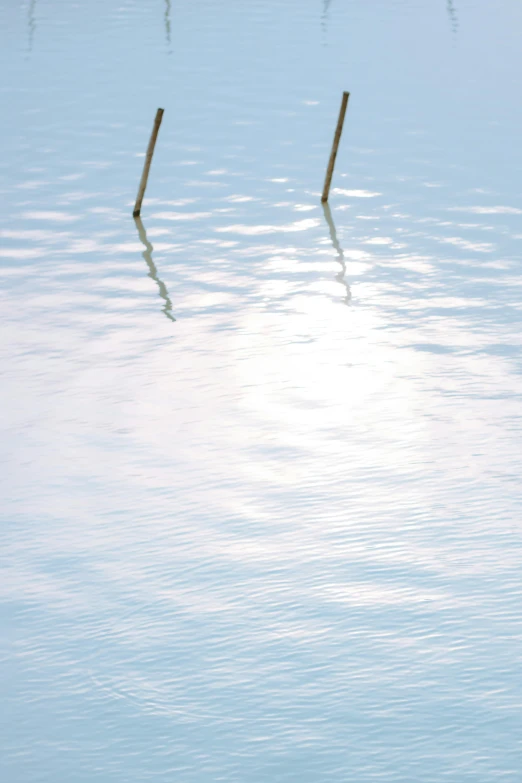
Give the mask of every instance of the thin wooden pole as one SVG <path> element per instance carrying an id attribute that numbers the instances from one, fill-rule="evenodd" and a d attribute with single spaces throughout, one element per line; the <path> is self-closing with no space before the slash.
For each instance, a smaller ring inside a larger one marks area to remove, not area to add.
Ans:
<path id="1" fill-rule="evenodd" d="M 343 127 L 344 120 L 349 97 L 349 92 L 343 92 L 343 94 L 339 116 L 333 142 L 332 149 L 328 165 L 323 191 L 321 199 L 322 203 L 326 203 L 328 200 L 330 187 L 336 158 Z"/>
<path id="2" fill-rule="evenodd" d="M 156 115 L 152 132 L 146 154 L 144 166 L 137 197 L 133 213 L 133 217 L 139 217 L 140 215 L 142 203 L 148 179 L 152 159 L 156 142 L 164 111 L 162 108 L 158 108 Z"/>

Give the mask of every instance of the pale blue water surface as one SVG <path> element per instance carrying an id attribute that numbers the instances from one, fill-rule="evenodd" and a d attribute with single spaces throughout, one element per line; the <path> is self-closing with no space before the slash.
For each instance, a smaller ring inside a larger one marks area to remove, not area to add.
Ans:
<path id="1" fill-rule="evenodd" d="M 522 197 L 521 4 L 519 0 L 141 0 L 0 0 L 1 286 L 1 591 L 0 780 L 4 783 L 106 783 L 467 782 L 522 780 Z M 343 88 L 352 91 L 327 214 L 319 197 Z M 130 216 L 156 107 L 166 108 L 139 226 Z"/>

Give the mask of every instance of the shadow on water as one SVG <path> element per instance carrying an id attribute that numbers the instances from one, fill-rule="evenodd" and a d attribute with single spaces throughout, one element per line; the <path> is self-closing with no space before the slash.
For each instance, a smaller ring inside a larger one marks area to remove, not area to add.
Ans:
<path id="1" fill-rule="evenodd" d="M 164 18 L 168 52 L 171 53 L 171 24 L 170 20 L 171 4 L 171 0 L 165 0 L 165 11 Z"/>
<path id="2" fill-rule="evenodd" d="M 447 11 L 449 16 L 452 29 L 453 33 L 457 33 L 459 27 L 459 23 L 457 14 L 455 6 L 453 0 L 447 0 Z"/>
<path id="3" fill-rule="evenodd" d="M 28 7 L 28 13 L 27 17 L 28 25 L 28 55 L 32 52 L 35 29 L 36 29 L 35 16 L 35 12 L 36 0 L 30 0 Z"/>
<path id="4" fill-rule="evenodd" d="M 341 267 L 341 271 L 336 275 L 336 279 L 343 285 L 346 291 L 346 295 L 344 301 L 348 305 L 351 300 L 351 292 L 350 287 L 345 278 L 346 272 L 346 264 L 344 256 L 344 252 L 338 240 L 335 226 L 330 208 L 328 202 L 322 204 L 325 219 L 329 229 L 330 238 L 333 246 L 337 254 L 337 259 Z"/>
<path id="5" fill-rule="evenodd" d="M 166 302 L 162 310 L 171 321 L 175 322 L 176 320 L 172 313 L 172 304 L 166 287 L 162 280 L 158 277 L 158 271 L 152 259 L 153 246 L 148 240 L 145 229 L 140 217 L 135 217 L 134 219 L 138 232 L 139 238 L 145 248 L 145 250 L 142 255 L 149 269 L 149 276 L 154 280 L 158 287 L 160 296 Z"/>

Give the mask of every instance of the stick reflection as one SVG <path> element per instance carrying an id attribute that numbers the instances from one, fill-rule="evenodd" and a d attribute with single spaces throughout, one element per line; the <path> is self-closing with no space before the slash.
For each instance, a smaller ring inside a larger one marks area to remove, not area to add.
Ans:
<path id="1" fill-rule="evenodd" d="M 36 26 L 35 17 L 35 10 L 36 0 L 30 0 L 28 8 L 28 55 L 32 52 L 34 36 Z"/>
<path id="2" fill-rule="evenodd" d="M 176 320 L 172 313 L 172 304 L 166 287 L 162 280 L 158 277 L 158 271 L 152 259 L 153 246 L 148 240 L 144 226 L 140 217 L 135 217 L 134 219 L 138 232 L 139 238 L 145 248 L 145 250 L 142 255 L 149 269 L 149 276 L 154 280 L 158 287 L 160 296 L 166 302 L 162 310 L 171 321 L 175 322 Z"/>
<path id="3" fill-rule="evenodd" d="M 349 304 L 351 300 L 351 291 L 349 285 L 345 279 L 346 269 L 346 265 L 344 256 L 344 252 L 338 240 L 335 226 L 328 202 L 324 202 L 322 205 L 325 217 L 329 230 L 330 237 L 333 246 L 337 254 L 337 259 L 341 267 L 341 271 L 336 275 L 336 279 L 343 285 L 346 291 L 346 295 L 344 299 L 345 304 Z"/>
<path id="4" fill-rule="evenodd" d="M 171 48 L 171 27 L 170 18 L 171 4 L 171 0 L 165 0 L 165 25 L 167 44 L 168 50 L 170 54 Z"/>
<path id="5" fill-rule="evenodd" d="M 323 36 L 326 36 L 327 30 L 328 19 L 328 15 L 329 7 L 331 3 L 331 0 L 324 0 L 323 11 L 321 17 L 321 25 L 323 33 Z M 323 44 L 324 46 L 325 42 L 324 40 Z"/>
<path id="6" fill-rule="evenodd" d="M 453 31 L 455 34 L 458 30 L 459 24 L 456 9 L 453 0 L 447 0 L 447 9 Z"/>

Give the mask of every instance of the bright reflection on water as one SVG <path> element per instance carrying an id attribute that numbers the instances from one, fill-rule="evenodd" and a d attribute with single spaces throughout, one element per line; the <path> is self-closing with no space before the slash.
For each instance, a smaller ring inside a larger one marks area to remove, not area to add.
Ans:
<path id="1" fill-rule="evenodd" d="M 516 0 L 335 0 L 171 1 L 4 2 L 0 4 L 3 114 L 1 266 L 2 384 L 2 655 L 0 779 L 6 783 L 155 781 L 214 782 L 519 781 L 522 767 L 521 476 L 522 197 L 520 3 Z M 352 91 L 329 207 L 323 211 L 319 198 L 342 90 Z M 156 107 L 166 111 L 140 222 L 130 216 Z"/>

